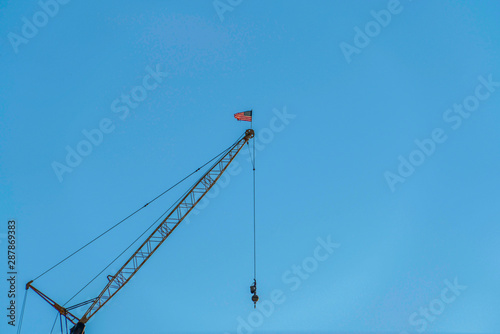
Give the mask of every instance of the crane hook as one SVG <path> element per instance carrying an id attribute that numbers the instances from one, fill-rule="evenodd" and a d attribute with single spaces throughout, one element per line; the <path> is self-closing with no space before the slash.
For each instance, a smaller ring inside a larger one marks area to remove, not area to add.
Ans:
<path id="1" fill-rule="evenodd" d="M 250 287 L 250 291 L 253 295 L 252 296 L 252 300 L 254 304 L 254 308 L 256 308 L 256 304 L 259 299 L 258 295 L 256 294 L 257 288 L 256 284 L 256 280 L 254 278 L 254 282 Z"/>

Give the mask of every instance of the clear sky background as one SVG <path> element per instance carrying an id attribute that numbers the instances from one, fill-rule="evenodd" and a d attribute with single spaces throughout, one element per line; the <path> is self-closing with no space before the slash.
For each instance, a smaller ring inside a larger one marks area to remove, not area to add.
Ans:
<path id="1" fill-rule="evenodd" d="M 498 1 L 340 1 L 223 1 L 218 13 L 212 1 L 69 1 L 45 17 L 38 1 L 0 0 L 0 140 L 1 284 L 1 333 L 15 333 L 15 329 L 7 325 L 6 237 L 8 220 L 14 218 L 18 226 L 18 313 L 25 284 L 232 144 L 250 124 L 233 120 L 236 112 L 253 109 L 257 141 L 257 195 L 258 295 L 268 308 L 254 310 L 248 287 L 252 282 L 252 178 L 248 149 L 239 155 L 232 170 L 186 224 L 182 224 L 122 291 L 87 323 L 88 334 L 191 333 L 435 332 L 460 333 L 500 333 L 500 277 L 500 176 L 500 30 Z M 78 255 L 36 281 L 33 285 L 61 304 L 65 302 L 162 214 L 195 179 L 188 181 Z M 23 333 L 49 333 L 56 312 L 31 291 L 26 306 Z M 119 260 L 72 302 L 78 302 L 95 297 L 124 260 Z M 140 92 L 149 69 L 167 73 L 145 83 L 151 88 L 143 100 L 128 107 L 121 97 Z M 53 164 L 67 165 L 68 149 L 92 151 L 58 176 Z M 84 131 L 94 132 L 104 123 L 107 133 L 88 149 Z M 319 239 L 341 244 L 330 253 L 321 247 Z M 464 103 L 473 111 L 453 112 L 453 105 Z M 279 300 L 271 299 L 274 290 L 282 291 Z M 416 141 L 427 145 L 423 154 Z M 38 31 L 28 29 L 35 19 Z"/>

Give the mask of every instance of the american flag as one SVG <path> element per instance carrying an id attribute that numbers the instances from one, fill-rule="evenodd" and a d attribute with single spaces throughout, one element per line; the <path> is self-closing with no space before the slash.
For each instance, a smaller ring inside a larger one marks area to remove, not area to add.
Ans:
<path id="1" fill-rule="evenodd" d="M 234 114 L 234 116 L 237 120 L 242 121 L 247 121 L 251 122 L 252 120 L 252 110 L 249 111 L 241 112 Z"/>

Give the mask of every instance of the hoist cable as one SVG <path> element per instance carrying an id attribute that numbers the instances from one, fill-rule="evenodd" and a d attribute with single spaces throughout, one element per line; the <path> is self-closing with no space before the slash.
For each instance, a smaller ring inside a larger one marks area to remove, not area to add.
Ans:
<path id="1" fill-rule="evenodd" d="M 255 139 L 256 135 L 254 133 L 253 142 L 253 156 L 250 151 L 249 153 L 250 153 L 253 170 L 253 238 L 254 272 L 254 281 L 256 281 L 256 150 Z M 253 130 L 253 118 L 252 116 L 251 127 Z M 249 152 L 250 150 L 250 146 L 248 146 Z M 248 141 L 247 144 L 249 145 Z"/>
<path id="2" fill-rule="evenodd" d="M 254 150 L 253 159 L 253 219 L 254 245 L 254 280 L 256 280 L 256 166 L 255 145 L 255 137 L 254 135 L 253 142 L 253 152 Z"/>

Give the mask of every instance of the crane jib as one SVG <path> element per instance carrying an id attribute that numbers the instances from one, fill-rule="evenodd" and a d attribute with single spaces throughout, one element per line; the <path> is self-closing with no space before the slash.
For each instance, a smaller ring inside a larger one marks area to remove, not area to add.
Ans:
<path id="1" fill-rule="evenodd" d="M 84 332 L 86 322 L 112 298 L 137 272 L 200 201 L 219 179 L 242 148 L 250 139 L 254 137 L 254 130 L 248 129 L 243 136 L 238 139 L 208 171 L 189 189 L 178 203 L 118 271 L 115 275 L 109 276 L 107 284 L 82 317 L 78 318 L 33 287 L 28 282 L 27 289 L 31 288 L 41 296 L 60 312 L 61 315 L 66 317 L 75 325 L 71 330 L 71 334 L 79 334 Z"/>
<path id="2" fill-rule="evenodd" d="M 219 161 L 216 162 L 192 187 L 182 199 L 137 250 L 108 283 L 96 300 L 84 315 L 80 321 L 85 323 L 125 285 L 167 238 L 194 207 L 214 185 L 247 141 L 252 138 L 254 134 L 253 130 L 247 130 L 244 137 L 236 142 Z"/>

